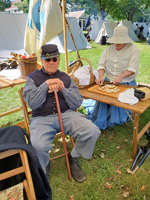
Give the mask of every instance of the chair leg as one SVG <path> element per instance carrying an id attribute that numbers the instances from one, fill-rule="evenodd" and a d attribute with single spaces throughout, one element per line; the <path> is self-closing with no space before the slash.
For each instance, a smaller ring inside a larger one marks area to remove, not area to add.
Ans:
<path id="1" fill-rule="evenodd" d="M 70 139 L 72 146 L 73 148 L 74 146 L 74 141 L 72 137 L 70 135 Z"/>
<path id="2" fill-rule="evenodd" d="M 32 198 L 32 200 L 36 200 L 36 198 L 34 188 L 31 174 L 28 161 L 27 155 L 25 151 L 21 150 L 20 151 L 20 152 L 22 163 L 25 167 L 25 173 L 27 181 L 29 188 Z"/>
<path id="3" fill-rule="evenodd" d="M 58 99 L 57 92 L 54 92 L 55 96 L 56 103 L 58 114 L 59 121 L 60 125 L 61 132 L 63 140 L 63 143 L 65 155 L 66 161 L 68 172 L 68 176 L 70 181 L 72 181 L 71 173 L 70 169 L 70 165 L 69 162 L 67 149 L 66 144 L 64 132 L 63 125 L 62 121 L 60 108 Z"/>
<path id="4" fill-rule="evenodd" d="M 31 195 L 28 184 L 27 185 L 27 180 L 24 180 L 23 182 L 23 186 L 24 186 L 27 197 L 28 200 L 30 200 L 31 196 Z"/>

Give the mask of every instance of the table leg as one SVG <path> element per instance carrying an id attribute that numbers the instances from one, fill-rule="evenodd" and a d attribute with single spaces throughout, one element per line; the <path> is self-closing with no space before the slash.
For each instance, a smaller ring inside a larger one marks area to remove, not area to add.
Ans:
<path id="1" fill-rule="evenodd" d="M 132 158 L 134 159 L 136 155 L 137 149 L 138 135 L 138 130 L 139 120 L 139 116 L 136 112 L 134 115 L 134 122 L 133 137 L 132 152 Z"/>

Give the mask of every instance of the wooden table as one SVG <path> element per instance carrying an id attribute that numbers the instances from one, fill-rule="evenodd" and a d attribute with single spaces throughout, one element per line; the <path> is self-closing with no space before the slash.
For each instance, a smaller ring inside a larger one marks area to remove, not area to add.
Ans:
<path id="1" fill-rule="evenodd" d="M 5 79 L 5 77 L 1 76 L 0 77 L 0 89 L 4 89 L 4 88 L 16 86 L 16 85 L 21 84 L 26 82 L 26 79 L 20 78 L 21 79 L 10 81 L 12 80 Z"/>
<path id="2" fill-rule="evenodd" d="M 94 84 L 82 89 L 79 89 L 80 94 L 85 98 L 88 99 L 93 99 L 98 101 L 101 102 L 115 106 L 120 107 L 122 108 L 131 110 L 133 114 L 134 120 L 133 137 L 132 154 L 132 158 L 136 158 L 135 157 L 137 150 L 137 144 L 139 140 L 146 131 L 150 126 L 150 121 L 144 126 L 142 130 L 138 133 L 139 119 L 139 115 L 143 113 L 150 105 L 150 99 L 144 101 L 140 101 L 136 104 L 131 106 L 131 105 L 123 103 L 122 103 L 116 99 L 118 98 L 111 97 L 104 95 L 99 94 L 87 91 L 89 90 L 87 89 L 95 85 Z M 127 87 L 130 88 L 130 86 L 123 85 L 123 87 Z"/>
<path id="3" fill-rule="evenodd" d="M 9 87 L 13 87 L 15 86 L 26 82 L 26 79 L 20 78 L 21 79 L 10 81 L 12 80 L 5 79 L 5 77 L 1 76 L 0 77 L 0 89 L 3 89 Z M 11 114 L 22 110 L 22 107 L 17 107 L 19 108 L 13 108 L 15 109 L 2 113 L 0 113 L 0 118 Z M 24 128 L 25 127 L 24 122 L 24 121 L 21 122 L 14 125 L 16 125 L 22 127 L 20 128 Z"/>

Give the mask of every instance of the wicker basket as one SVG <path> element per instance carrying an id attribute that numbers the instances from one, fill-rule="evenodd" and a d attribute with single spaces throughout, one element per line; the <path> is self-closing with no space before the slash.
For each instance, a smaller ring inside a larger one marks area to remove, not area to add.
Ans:
<path id="1" fill-rule="evenodd" d="M 24 78 L 26 78 L 28 74 L 29 74 L 37 69 L 37 57 L 35 56 L 36 57 L 26 58 L 23 59 L 18 55 L 17 59 L 21 73 L 21 77 Z"/>
<path id="2" fill-rule="evenodd" d="M 79 81 L 78 78 L 74 77 L 74 74 L 73 74 L 78 68 L 77 69 L 75 65 L 73 70 L 72 68 L 72 73 L 69 74 L 69 75 L 78 87 L 79 88 L 83 88 L 89 85 L 90 85 L 95 82 L 95 75 L 93 73 L 93 69 L 91 63 L 88 59 L 84 58 L 79 58 L 78 61 L 82 60 L 80 59 L 86 60 L 89 64 L 91 69 L 90 70 L 90 80 L 88 85 L 79 85 Z"/>
<path id="3" fill-rule="evenodd" d="M 83 66 L 83 64 L 81 60 L 77 60 L 76 62 L 69 67 L 68 66 L 68 71 L 69 75 L 71 72 L 72 74 L 74 70 L 75 72 L 79 67 Z"/>

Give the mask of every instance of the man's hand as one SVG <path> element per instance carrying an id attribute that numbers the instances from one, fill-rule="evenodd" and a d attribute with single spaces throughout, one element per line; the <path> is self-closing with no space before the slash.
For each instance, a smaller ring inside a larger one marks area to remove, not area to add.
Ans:
<path id="1" fill-rule="evenodd" d="M 52 85 L 56 84 L 61 88 L 63 89 L 64 88 L 64 84 L 59 78 L 55 78 L 53 79 L 48 79 L 46 82 L 49 86 Z"/>
<path id="2" fill-rule="evenodd" d="M 59 91 L 63 91 L 63 88 L 57 84 L 51 84 L 53 85 L 49 85 L 49 88 L 48 93 L 54 92 L 54 91 L 58 92 Z"/>

